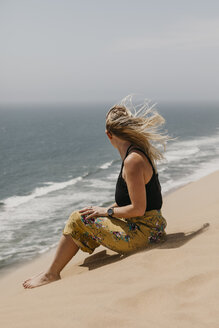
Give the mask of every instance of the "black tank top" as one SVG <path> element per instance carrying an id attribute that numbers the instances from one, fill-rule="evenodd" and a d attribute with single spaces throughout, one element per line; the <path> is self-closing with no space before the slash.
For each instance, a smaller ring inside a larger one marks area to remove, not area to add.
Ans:
<path id="1" fill-rule="evenodd" d="M 147 202 L 146 211 L 154 210 L 158 210 L 161 209 L 162 205 L 162 199 L 161 188 L 160 183 L 158 177 L 158 173 L 156 173 L 152 163 L 150 159 L 146 153 L 141 149 L 137 147 L 135 147 L 131 149 L 136 149 L 144 153 L 151 165 L 153 170 L 153 174 L 149 182 L 145 185 L 146 191 L 146 200 Z M 123 206 L 131 204 L 131 202 L 128 191 L 127 185 L 125 181 L 122 176 L 122 171 L 124 163 L 125 158 L 128 156 L 129 150 L 133 145 L 130 145 L 127 150 L 124 160 L 122 162 L 121 169 L 117 180 L 115 194 L 115 200 L 118 205 L 119 206 Z"/>

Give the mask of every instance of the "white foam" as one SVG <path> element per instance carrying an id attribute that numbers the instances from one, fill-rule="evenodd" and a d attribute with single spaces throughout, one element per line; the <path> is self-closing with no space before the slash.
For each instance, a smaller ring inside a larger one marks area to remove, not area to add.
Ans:
<path id="1" fill-rule="evenodd" d="M 219 150 L 219 135 L 218 133 L 214 135 L 207 137 L 200 137 L 196 139 L 189 140 L 183 141 L 175 141 L 170 144 L 167 151 L 164 155 L 165 155 L 165 160 L 162 161 L 161 164 L 170 163 L 177 163 L 181 161 L 183 159 L 190 159 L 192 155 L 192 160 L 196 159 L 195 160 L 199 161 L 201 157 L 205 156 L 210 155 L 212 154 L 212 150 L 216 152 L 216 154 Z"/>
<path id="2" fill-rule="evenodd" d="M 167 168 L 163 167 L 158 166 L 158 172 L 159 174 L 165 171 L 166 169 Z M 160 164 L 159 163 L 159 165 L 160 165 Z"/>
<path id="3" fill-rule="evenodd" d="M 88 186 L 94 188 L 96 188 L 101 190 L 102 189 L 107 189 L 107 190 L 113 187 L 115 183 L 113 182 L 115 181 L 110 181 L 107 179 L 102 180 L 100 179 L 89 179 L 87 183 Z"/>
<path id="4" fill-rule="evenodd" d="M 200 147 L 205 146 L 211 144 L 219 144 L 219 135 L 218 133 L 211 136 L 205 137 L 199 137 L 195 139 L 181 141 L 181 140 L 173 142 L 170 146 L 170 148 L 183 150 L 186 149 L 190 149 L 195 146 L 196 147 Z"/>
<path id="5" fill-rule="evenodd" d="M 187 184 L 188 183 L 196 181 L 203 177 L 216 171 L 219 169 L 219 158 L 217 159 L 212 159 L 210 162 L 206 163 L 207 162 L 200 163 L 196 170 L 193 174 L 186 175 L 175 180 L 171 179 L 170 179 L 166 182 L 162 184 L 162 191 L 165 193 L 169 191 L 177 188 Z"/>
<path id="6" fill-rule="evenodd" d="M 114 180 L 115 182 L 118 177 L 119 171 L 119 169 L 117 173 L 112 173 L 108 175 L 107 175 L 105 179 L 109 180 L 114 182 Z"/>
<path id="7" fill-rule="evenodd" d="M 20 205 L 36 198 L 36 197 L 40 197 L 49 194 L 49 193 L 63 189 L 71 185 L 73 185 L 79 181 L 84 177 L 79 176 L 79 177 L 63 182 L 45 182 L 46 186 L 42 187 L 35 188 L 29 195 L 25 196 L 13 196 L 3 200 L 5 206 L 10 208 L 12 207 L 16 207 Z"/>
<path id="8" fill-rule="evenodd" d="M 192 147 L 194 148 L 187 148 L 176 150 L 168 151 L 165 156 L 165 157 L 168 162 L 175 161 L 177 160 L 178 161 L 182 159 L 190 157 L 190 156 L 195 154 L 199 152 L 201 150 L 197 147 Z"/>
<path id="9" fill-rule="evenodd" d="M 111 162 L 107 162 L 101 165 L 99 168 L 103 169 L 107 169 L 112 165 L 113 161 L 109 161 Z"/>

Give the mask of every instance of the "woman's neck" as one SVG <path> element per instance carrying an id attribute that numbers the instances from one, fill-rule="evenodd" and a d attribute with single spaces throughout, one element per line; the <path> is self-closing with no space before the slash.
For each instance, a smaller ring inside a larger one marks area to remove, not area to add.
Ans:
<path id="1" fill-rule="evenodd" d="M 117 144 L 117 148 L 119 152 L 122 159 L 123 160 L 124 160 L 128 147 L 131 146 L 132 143 L 128 141 L 125 142 L 118 145 Z"/>

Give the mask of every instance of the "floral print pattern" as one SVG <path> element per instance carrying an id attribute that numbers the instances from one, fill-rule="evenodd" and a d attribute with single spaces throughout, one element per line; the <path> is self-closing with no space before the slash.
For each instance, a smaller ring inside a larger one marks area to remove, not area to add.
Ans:
<path id="1" fill-rule="evenodd" d="M 111 231 L 113 235 L 115 238 L 115 240 L 120 239 L 118 240 L 123 240 L 128 242 L 130 240 L 130 236 L 129 235 L 124 233 L 125 232 L 115 231 Z"/>
<path id="2" fill-rule="evenodd" d="M 74 211 L 70 216 L 63 231 L 63 234 L 71 234 L 72 238 L 76 239 L 82 250 L 91 254 L 98 246 L 102 245 L 119 253 L 128 253 L 149 246 L 150 244 L 160 242 L 166 234 L 165 230 L 167 223 L 160 211 L 156 210 L 146 212 L 144 216 L 126 219 L 124 218 L 118 218 L 98 217 L 86 219 L 86 215 L 81 215 L 78 211 Z"/>

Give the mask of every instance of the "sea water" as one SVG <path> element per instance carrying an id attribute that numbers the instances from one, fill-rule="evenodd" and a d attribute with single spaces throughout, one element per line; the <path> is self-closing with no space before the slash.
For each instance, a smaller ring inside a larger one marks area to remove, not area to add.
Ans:
<path id="1" fill-rule="evenodd" d="M 17 263 L 31 259 L 57 245 L 65 223 L 72 211 L 83 208 L 88 205 L 107 206 L 115 201 L 115 186 L 121 165 L 121 158 L 118 151 L 111 144 L 105 134 L 105 116 L 108 109 L 106 105 L 95 104 L 87 106 L 78 105 L 66 106 L 14 106 L 10 108 L 6 106 L 1 106 L 0 111 L 0 259 L 0 270 Z M 158 164 L 159 177 L 164 195 L 169 192 L 189 182 L 194 181 L 218 169 L 219 165 L 219 106 L 215 104 L 169 104 L 165 103 L 157 106 L 158 111 L 166 120 L 165 128 L 173 139 L 168 143 L 165 155 L 165 160 Z"/>

